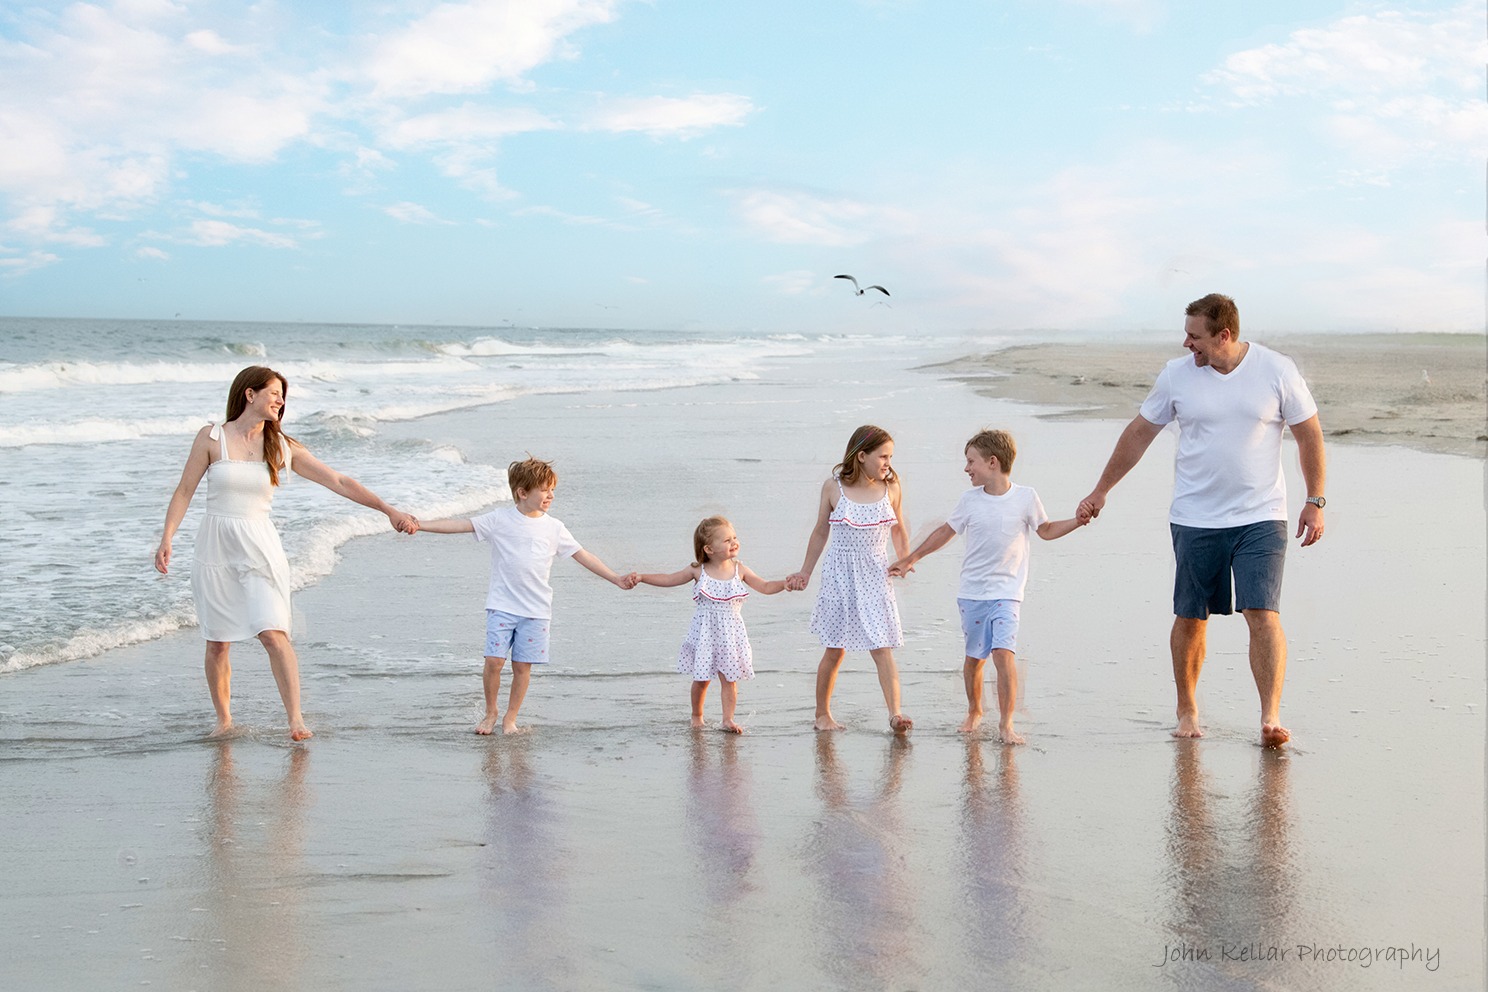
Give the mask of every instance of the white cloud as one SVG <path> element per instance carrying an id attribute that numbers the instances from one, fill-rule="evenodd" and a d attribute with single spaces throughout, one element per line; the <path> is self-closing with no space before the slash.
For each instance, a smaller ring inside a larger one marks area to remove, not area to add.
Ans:
<path id="1" fill-rule="evenodd" d="M 806 294 L 814 288 L 821 289 L 822 281 L 812 270 L 798 269 L 785 272 L 768 275 L 761 278 L 761 283 L 783 295 L 797 296 Z"/>
<path id="2" fill-rule="evenodd" d="M 0 275 L 10 277 L 19 276 L 60 261 L 60 257 L 50 252 L 32 250 L 19 257 L 8 257 L 0 253 Z M 1 253 L 7 250 L 0 248 Z"/>
<path id="3" fill-rule="evenodd" d="M 384 213 L 404 223 L 423 225 L 449 225 L 455 222 L 445 220 L 439 217 L 427 208 L 419 204 L 405 201 L 382 208 Z"/>
<path id="4" fill-rule="evenodd" d="M 151 246 L 142 246 L 135 250 L 136 257 L 162 261 L 170 259 L 170 254 L 159 248 Z"/>
<path id="5" fill-rule="evenodd" d="M 442 3 L 398 34 L 378 40 L 362 69 L 373 84 L 375 96 L 405 99 L 427 95 L 482 92 L 496 82 L 516 82 L 537 66 L 566 54 L 562 46 L 566 37 L 582 28 L 612 21 L 617 4 L 612 0 L 474 0 L 469 3 Z"/>
<path id="6" fill-rule="evenodd" d="M 221 247 L 241 243 L 281 249 L 292 249 L 300 247 L 297 240 L 289 236 L 256 228 L 245 227 L 218 220 L 195 220 L 189 226 L 187 232 L 172 239 L 186 244 L 204 247 Z"/>
<path id="7" fill-rule="evenodd" d="M 560 126 L 542 114 L 526 108 L 504 109 L 467 103 L 457 107 L 430 113 L 393 119 L 383 124 L 381 136 L 383 141 L 394 148 L 403 149 L 442 145 L 469 148 L 492 145 L 500 139 L 522 133 L 554 129 Z"/>
<path id="8" fill-rule="evenodd" d="M 619 98 L 608 101 L 593 117 L 589 126 L 594 129 L 616 132 L 638 131 L 654 135 L 673 134 L 688 137 L 719 126 L 739 126 L 756 109 L 748 98 L 734 94 L 698 94 L 685 98 L 657 97 L 635 98 Z"/>
<path id="9" fill-rule="evenodd" d="M 736 210 L 747 225 L 769 240 L 782 243 L 809 244 L 838 247 L 862 244 L 877 234 L 889 231 L 904 221 L 904 212 L 843 197 L 824 196 L 804 191 L 769 189 L 750 189 L 731 192 Z"/>

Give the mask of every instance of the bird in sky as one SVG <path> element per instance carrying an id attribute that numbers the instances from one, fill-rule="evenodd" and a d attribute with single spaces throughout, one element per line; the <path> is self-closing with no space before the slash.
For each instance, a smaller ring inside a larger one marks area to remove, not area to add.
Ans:
<path id="1" fill-rule="evenodd" d="M 880 285 L 871 285 L 865 288 L 860 288 L 856 279 L 851 275 L 844 274 L 834 275 L 834 279 L 845 279 L 850 281 L 854 287 L 856 296 L 862 296 L 868 290 L 878 290 L 886 296 L 891 295 L 888 290 Z"/>

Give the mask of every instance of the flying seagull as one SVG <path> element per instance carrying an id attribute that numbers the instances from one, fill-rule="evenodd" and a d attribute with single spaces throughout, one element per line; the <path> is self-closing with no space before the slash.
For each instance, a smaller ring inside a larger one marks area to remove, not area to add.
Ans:
<path id="1" fill-rule="evenodd" d="M 888 290 L 880 285 L 871 285 L 865 288 L 860 288 L 856 279 L 852 275 L 840 274 L 833 277 L 836 279 L 844 279 L 848 280 L 853 284 L 855 291 L 855 295 L 862 296 L 868 290 L 878 290 L 886 296 L 891 295 Z"/>

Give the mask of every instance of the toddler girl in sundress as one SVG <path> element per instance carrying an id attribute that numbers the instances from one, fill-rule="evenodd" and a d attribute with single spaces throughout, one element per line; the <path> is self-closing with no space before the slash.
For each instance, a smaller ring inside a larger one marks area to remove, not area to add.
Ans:
<path id="1" fill-rule="evenodd" d="M 677 670 L 692 677 L 691 700 L 691 724 L 695 729 L 705 726 L 703 711 L 706 693 L 715 675 L 721 683 L 722 730 L 736 734 L 745 731 L 734 719 L 737 700 L 737 682 L 754 677 L 752 651 L 741 613 L 742 604 L 751 589 L 767 596 L 786 590 L 785 580 L 765 581 L 738 560 L 739 541 L 729 520 L 717 515 L 701 521 L 693 534 L 695 562 L 678 572 L 640 574 L 639 582 L 660 587 L 679 586 L 691 580 L 696 609 L 679 653 Z"/>
<path id="2" fill-rule="evenodd" d="M 863 425 L 851 435 L 843 459 L 820 489 L 818 520 L 810 536 L 802 569 L 787 578 L 788 589 L 804 589 L 825 549 L 820 587 L 810 627 L 825 648 L 817 673 L 815 727 L 819 731 L 843 729 L 830 713 L 830 700 L 846 650 L 868 650 L 874 662 L 889 715 L 890 728 L 898 735 L 909 732 L 913 722 L 901 712 L 899 679 L 892 649 L 903 644 L 900 620 L 887 572 L 891 559 L 886 550 L 891 538 L 899 558 L 908 553 L 908 527 L 902 511 L 900 481 L 891 464 L 895 444 L 887 432 L 877 426 Z"/>

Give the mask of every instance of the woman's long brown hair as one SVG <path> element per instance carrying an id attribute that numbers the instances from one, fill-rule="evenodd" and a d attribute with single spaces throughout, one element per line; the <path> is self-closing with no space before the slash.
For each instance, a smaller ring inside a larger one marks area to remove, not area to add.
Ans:
<path id="1" fill-rule="evenodd" d="M 239 372 L 230 387 L 224 423 L 236 420 L 246 409 L 248 401 L 246 395 L 247 390 L 259 391 L 266 388 L 272 380 L 279 380 L 287 404 L 280 409 L 280 420 L 264 420 L 264 460 L 268 467 L 272 486 L 279 486 L 279 472 L 285 468 L 284 448 L 292 439 L 282 431 L 281 422 L 287 407 L 288 383 L 283 375 L 265 366 L 250 366 Z"/>

